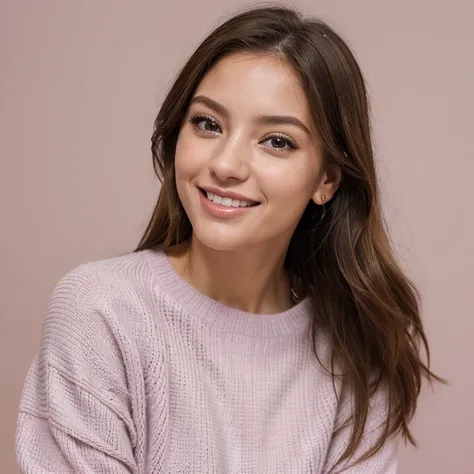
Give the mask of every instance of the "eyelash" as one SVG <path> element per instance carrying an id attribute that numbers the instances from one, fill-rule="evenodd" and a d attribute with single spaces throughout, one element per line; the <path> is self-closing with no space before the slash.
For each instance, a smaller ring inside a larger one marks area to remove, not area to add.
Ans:
<path id="1" fill-rule="evenodd" d="M 290 147 L 290 151 L 295 150 L 300 148 L 295 141 L 286 135 L 279 133 L 272 133 L 265 136 L 263 142 L 273 138 L 280 138 L 285 140 Z M 201 121 L 206 120 L 216 125 L 220 128 L 220 126 L 216 120 L 209 116 L 202 114 L 195 114 L 190 116 L 188 120 L 195 126 Z M 278 152 L 289 151 L 285 148 L 280 148 L 270 147 L 274 150 Z M 207 133 L 215 133 L 212 131 L 207 131 L 202 129 L 198 129 L 202 132 Z"/>

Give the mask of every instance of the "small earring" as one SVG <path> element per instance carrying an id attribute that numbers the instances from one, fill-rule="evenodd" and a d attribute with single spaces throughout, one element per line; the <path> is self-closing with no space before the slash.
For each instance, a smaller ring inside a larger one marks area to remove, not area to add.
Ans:
<path id="1" fill-rule="evenodd" d="M 325 217 L 326 211 L 324 202 L 326 198 L 325 195 L 321 195 L 321 199 L 323 208 L 323 213 L 320 218 L 320 221 Z"/>

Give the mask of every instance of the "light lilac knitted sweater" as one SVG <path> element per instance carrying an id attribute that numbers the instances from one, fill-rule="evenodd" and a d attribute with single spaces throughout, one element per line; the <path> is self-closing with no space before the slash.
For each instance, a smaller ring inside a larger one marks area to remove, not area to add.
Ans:
<path id="1" fill-rule="evenodd" d="M 305 300 L 286 312 L 273 315 L 250 314 L 223 305 L 195 290 L 177 274 L 165 254 L 158 250 L 146 250 L 111 259 L 81 265 L 63 278 L 52 295 L 45 320 L 40 351 L 29 370 L 22 397 L 17 429 L 17 459 L 24 473 L 189 473 L 244 474 L 395 473 L 397 440 L 389 441 L 376 456 L 354 467 L 333 467 L 349 439 L 350 426 L 335 433 L 335 429 L 351 414 L 351 402 L 337 381 L 334 387 L 331 379 L 312 357 L 307 330 L 310 317 L 310 302 Z M 360 453 L 364 452 L 378 436 L 386 410 L 385 398 L 379 394 L 373 403 Z M 320 338 L 321 354 L 330 353 Z"/>

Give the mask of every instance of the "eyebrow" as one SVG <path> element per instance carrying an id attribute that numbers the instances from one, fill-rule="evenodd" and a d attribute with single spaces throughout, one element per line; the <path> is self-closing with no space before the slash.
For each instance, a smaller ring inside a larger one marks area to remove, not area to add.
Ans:
<path id="1" fill-rule="evenodd" d="M 254 120 L 257 124 L 279 125 L 283 125 L 283 124 L 296 126 L 301 129 L 310 136 L 313 135 L 303 122 L 294 116 L 278 115 L 257 115 Z M 227 108 L 206 96 L 200 95 L 192 98 L 190 105 L 194 103 L 202 104 L 213 110 L 225 118 L 228 118 L 230 114 Z"/>

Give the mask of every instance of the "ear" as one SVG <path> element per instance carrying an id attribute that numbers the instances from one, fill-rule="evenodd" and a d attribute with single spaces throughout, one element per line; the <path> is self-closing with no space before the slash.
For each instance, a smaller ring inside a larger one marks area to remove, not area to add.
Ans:
<path id="1" fill-rule="evenodd" d="M 340 166 L 335 163 L 330 163 L 325 165 L 325 167 L 322 171 L 318 180 L 312 199 L 317 205 L 322 205 L 331 200 L 341 183 L 342 173 Z"/>

